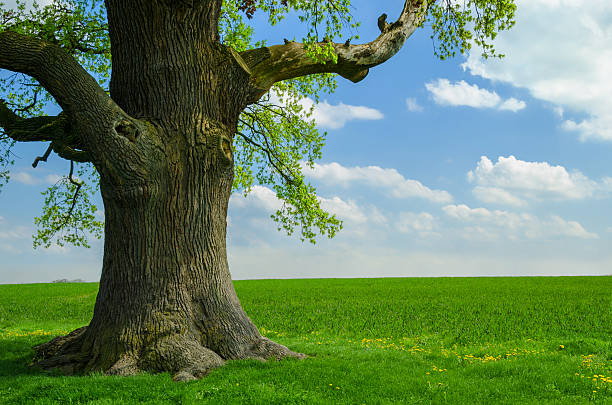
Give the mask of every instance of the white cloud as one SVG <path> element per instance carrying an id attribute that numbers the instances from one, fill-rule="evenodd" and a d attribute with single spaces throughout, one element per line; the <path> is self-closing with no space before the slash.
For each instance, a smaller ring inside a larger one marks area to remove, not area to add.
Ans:
<path id="1" fill-rule="evenodd" d="M 473 190 L 473 194 L 478 200 L 489 203 L 516 206 L 518 207 L 526 205 L 526 201 L 520 198 L 513 195 L 507 191 L 503 189 L 495 187 L 490 187 L 476 186 Z"/>
<path id="2" fill-rule="evenodd" d="M 524 101 L 515 99 L 516 98 L 509 98 L 500 105 L 499 105 L 498 109 L 501 110 L 508 110 L 514 112 L 516 112 L 525 108 L 526 107 L 526 103 Z"/>
<path id="3" fill-rule="evenodd" d="M 11 173 L 11 179 L 16 182 L 29 185 L 33 185 L 40 184 L 40 180 L 35 178 L 30 174 L 25 172 L 17 172 L 15 173 Z"/>
<path id="4" fill-rule="evenodd" d="M 515 86 L 528 89 L 532 96 L 562 108 L 567 118 L 563 125 L 564 129 L 577 132 L 582 140 L 599 139 L 612 141 L 612 81 L 609 76 L 612 69 L 612 11 L 609 0 L 519 0 L 517 6 L 517 24 L 508 32 L 504 32 L 497 37 L 496 47 L 507 56 L 503 60 L 479 59 L 479 51 L 472 52 L 463 67 L 474 75 L 509 83 Z M 584 114 L 588 116 L 584 119 L 578 117 Z"/>
<path id="5" fill-rule="evenodd" d="M 370 207 L 366 213 L 355 201 L 351 200 L 346 201 L 337 196 L 331 198 L 327 198 L 318 196 L 321 208 L 330 213 L 335 215 L 341 220 L 356 224 L 362 224 L 368 222 L 381 224 L 387 221 L 385 216 L 375 207 Z M 254 207 L 270 213 L 275 212 L 282 207 L 282 201 L 278 199 L 275 192 L 266 186 L 254 185 L 249 194 L 245 197 L 241 194 L 235 192 L 230 200 L 231 207 L 239 208 Z"/>
<path id="6" fill-rule="evenodd" d="M 239 193 L 234 193 L 230 200 L 230 204 L 236 207 L 243 208 L 248 206 L 252 206 L 270 212 L 275 212 L 282 207 L 282 201 L 278 199 L 275 192 L 269 188 L 258 185 L 254 185 L 249 193 L 246 197 Z"/>
<path id="7" fill-rule="evenodd" d="M 337 129 L 342 128 L 347 122 L 357 120 L 379 120 L 384 118 L 383 113 L 376 109 L 364 106 L 349 105 L 341 102 L 335 105 L 330 104 L 327 100 L 315 104 L 314 100 L 308 97 L 306 97 L 298 101 L 298 102 L 306 112 L 312 110 L 312 114 L 311 118 L 315 120 L 317 126 L 322 128 Z M 270 103 L 280 105 L 285 104 L 276 93 L 275 91 L 270 91 Z"/>
<path id="8" fill-rule="evenodd" d="M 497 108 L 500 110 L 508 110 L 514 112 L 521 110 L 526 106 L 525 102 L 512 98 L 502 101 L 501 97 L 495 92 L 491 92 L 485 89 L 481 89 L 475 84 L 471 85 L 462 80 L 453 84 L 447 79 L 440 78 L 436 81 L 433 81 L 425 84 L 426 89 L 431 93 L 436 103 L 441 105 L 460 106 L 467 106 L 475 108 Z"/>
<path id="9" fill-rule="evenodd" d="M 56 174 L 50 174 L 46 176 L 42 179 L 29 173 L 24 171 L 13 173 L 10 174 L 11 180 L 24 184 L 29 185 L 49 184 L 50 185 L 54 184 L 61 180 L 63 177 Z M 79 179 L 77 177 L 73 176 L 75 179 Z"/>
<path id="10" fill-rule="evenodd" d="M 453 219 L 469 224 L 464 230 L 464 236 L 469 239 L 487 239 L 492 240 L 504 237 L 511 239 L 545 239 L 563 237 L 571 237 L 585 239 L 597 239 L 599 235 L 586 231 L 577 221 L 567 221 L 557 215 L 551 215 L 547 220 L 543 221 L 531 214 L 525 213 L 516 213 L 500 210 L 489 210 L 485 208 L 471 208 L 466 205 L 449 205 L 442 208 L 446 215 Z"/>
<path id="11" fill-rule="evenodd" d="M 60 176 L 56 174 L 50 174 L 45 177 L 45 182 L 48 184 L 55 184 L 63 179 L 63 176 Z M 74 176 L 72 177 L 77 181 L 78 181 L 78 177 Z"/>
<path id="12" fill-rule="evenodd" d="M 608 115 L 603 115 L 593 116 L 588 119 L 585 119 L 579 122 L 576 122 L 572 120 L 566 120 L 562 123 L 561 127 L 566 130 L 579 132 L 581 140 L 596 139 L 612 140 L 612 114 Z"/>
<path id="13" fill-rule="evenodd" d="M 378 110 L 364 106 L 347 105 L 342 103 L 335 105 L 329 104 L 326 100 L 314 106 L 313 116 L 318 126 L 325 128 L 336 129 L 342 128 L 348 121 L 359 120 L 379 120 L 384 118 L 384 115 Z"/>
<path id="14" fill-rule="evenodd" d="M 400 232 L 405 233 L 409 233 L 414 231 L 423 232 L 429 232 L 433 230 L 435 226 L 435 218 L 430 213 L 424 212 L 419 213 L 407 212 L 400 212 L 398 221 L 395 223 L 396 229 Z"/>
<path id="15" fill-rule="evenodd" d="M 495 164 L 485 156 L 482 156 L 475 170 L 468 172 L 468 180 L 475 183 L 479 186 L 474 191 L 475 196 L 485 202 L 495 202 L 518 206 L 523 205 L 524 201 L 519 197 L 535 199 L 549 198 L 556 199 L 581 199 L 592 197 L 597 191 L 606 189 L 605 179 L 601 184 L 589 179 L 580 172 L 576 171 L 570 173 L 562 166 L 553 166 L 546 162 L 530 162 L 519 160 L 512 156 L 506 157 L 500 156 Z"/>
<path id="16" fill-rule="evenodd" d="M 319 197 L 320 204 L 322 209 L 336 215 L 338 218 L 355 223 L 364 223 L 369 219 L 354 201 L 350 200 L 347 202 L 336 196 L 330 199 Z"/>
<path id="17" fill-rule="evenodd" d="M 477 85 L 470 85 L 463 80 L 452 85 L 448 79 L 440 79 L 435 82 L 426 83 L 425 87 L 433 96 L 435 102 L 442 105 L 448 105 L 455 106 L 462 105 L 477 108 L 491 108 L 496 106 L 500 103 L 501 99 L 495 92 L 490 92 L 484 89 L 480 89 Z"/>
<path id="18" fill-rule="evenodd" d="M 5 221 L 4 217 L 0 216 L 0 224 L 1 224 Z"/>
<path id="19" fill-rule="evenodd" d="M 407 107 L 408 111 L 415 112 L 421 112 L 423 111 L 423 107 L 419 105 L 416 99 L 417 98 L 406 98 L 405 102 Z"/>
<path id="20" fill-rule="evenodd" d="M 358 167 L 345 167 L 335 162 L 327 164 L 315 164 L 313 169 L 303 165 L 304 174 L 308 176 L 329 184 L 336 184 L 347 186 L 352 183 L 359 183 L 367 185 L 371 187 L 384 188 L 392 197 L 399 198 L 423 198 L 433 202 L 444 203 L 452 201 L 452 197 L 447 191 L 439 190 L 433 190 L 425 186 L 417 180 L 407 179 L 395 169 L 384 169 L 378 166 Z"/>

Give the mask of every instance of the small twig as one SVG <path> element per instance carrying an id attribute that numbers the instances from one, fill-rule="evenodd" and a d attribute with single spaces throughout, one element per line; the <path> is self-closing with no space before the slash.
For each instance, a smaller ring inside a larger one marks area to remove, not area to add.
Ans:
<path id="1" fill-rule="evenodd" d="M 72 203 L 70 208 L 62 224 L 58 226 L 55 230 L 56 233 L 63 228 L 67 223 L 71 216 L 74 208 L 76 204 L 78 195 L 83 184 L 83 182 L 78 182 L 72 178 L 74 167 L 74 162 L 70 160 L 70 172 L 68 178 L 71 184 L 76 185 L 77 187 L 73 196 Z"/>
<path id="2" fill-rule="evenodd" d="M 24 106 L 25 107 L 15 109 L 14 111 L 17 112 L 24 112 L 22 113 L 28 112 L 34 107 L 35 107 L 38 101 L 38 97 L 40 90 L 41 92 L 41 87 L 39 86 L 35 86 L 38 87 L 34 91 L 33 93 L 34 97 L 33 101 L 28 105 Z"/>
<path id="3" fill-rule="evenodd" d="M 275 163 L 270 150 L 253 140 L 251 138 L 240 132 L 236 132 L 236 134 L 241 136 L 245 141 L 259 149 L 264 151 L 266 155 L 268 161 L 272 166 L 279 174 L 288 184 L 292 185 L 296 182 L 288 176 L 290 175 L 285 174 L 283 170 Z M 275 158 L 280 161 L 276 156 Z"/>

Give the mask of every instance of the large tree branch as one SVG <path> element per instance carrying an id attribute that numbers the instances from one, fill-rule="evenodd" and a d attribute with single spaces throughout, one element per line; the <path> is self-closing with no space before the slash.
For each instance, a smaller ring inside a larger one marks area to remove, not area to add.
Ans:
<path id="1" fill-rule="evenodd" d="M 33 77 L 38 80 L 45 89 L 51 94 L 66 113 L 72 116 L 94 106 L 102 106 L 110 99 L 101 88 L 93 77 L 87 73 L 73 57 L 59 47 L 44 41 L 10 31 L 0 32 L 0 68 L 23 73 Z"/>
<path id="2" fill-rule="evenodd" d="M 71 133 L 67 117 L 63 112 L 56 116 L 43 116 L 24 119 L 16 114 L 0 99 L 0 125 L 8 137 L 20 142 L 40 142 L 51 141 L 51 145 L 43 157 L 37 157 L 33 164 L 34 168 L 41 161 L 46 161 L 50 151 L 53 150 L 61 157 L 70 160 L 81 162 L 91 161 L 91 157 L 88 152 L 79 149 L 84 149 L 79 137 Z"/>
<path id="3" fill-rule="evenodd" d="M 0 124 L 7 136 L 16 141 L 24 142 L 47 141 L 64 137 L 66 120 L 64 115 L 54 116 L 42 116 L 25 119 L 20 117 L 9 108 L 3 100 L 0 100 Z"/>
<path id="4" fill-rule="evenodd" d="M 55 99 L 64 111 L 58 117 L 42 117 L 23 119 L 14 114 L 4 103 L 0 102 L 0 125 L 11 138 L 20 141 L 53 141 L 53 150 L 61 156 L 76 161 L 86 161 L 94 157 L 101 162 L 106 154 L 129 153 L 129 141 L 123 137 L 118 128 L 126 122 L 133 126 L 137 126 L 132 119 L 112 100 L 98 84 L 72 56 L 58 46 L 35 38 L 9 31 L 0 32 L 0 69 L 5 69 L 26 74 L 35 78 Z"/>
<path id="5" fill-rule="evenodd" d="M 237 59 L 251 75 L 252 94 L 250 102 L 255 102 L 270 89 L 273 84 L 280 81 L 311 74 L 324 73 L 336 73 L 354 82 L 358 82 L 366 76 L 370 68 L 385 62 L 399 51 L 408 37 L 413 33 L 425 17 L 429 4 L 435 1 L 419 0 L 406 0 L 401 14 L 397 21 L 391 24 L 386 23 L 386 14 L 381 15 L 378 20 L 378 24 L 381 34 L 372 42 L 357 45 L 334 43 L 332 45 L 337 56 L 337 63 L 330 61 L 324 62 L 318 61 L 308 54 L 303 43 L 286 41 L 285 45 L 277 45 L 245 51 L 237 55 Z"/>

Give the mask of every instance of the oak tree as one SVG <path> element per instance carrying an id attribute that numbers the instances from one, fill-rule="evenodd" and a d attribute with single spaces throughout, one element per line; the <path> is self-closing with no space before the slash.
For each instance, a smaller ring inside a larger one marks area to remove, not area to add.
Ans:
<path id="1" fill-rule="evenodd" d="M 145 371 L 172 372 L 176 380 L 195 379 L 230 359 L 305 357 L 262 336 L 240 305 L 231 280 L 226 253 L 226 219 L 230 194 L 237 190 L 247 194 L 254 183 L 271 186 L 284 206 L 272 216 L 287 233 L 299 230 L 301 239 L 313 241 L 317 235 L 333 236 L 341 227 L 341 220 L 321 209 L 315 190 L 305 179 L 300 169 L 319 158 L 325 140 L 301 99 L 334 90 L 337 76 L 356 83 L 364 79 L 370 70 L 395 55 L 413 32 L 423 26 L 430 30 L 436 55 L 442 59 L 469 51 L 474 44 L 485 57 L 501 57 L 491 44 L 496 34 L 514 25 L 514 0 L 412 0 L 387 2 L 399 16 L 391 23 L 384 14 L 365 23 L 377 23 L 381 35 L 359 45 L 349 0 L 53 0 L 41 6 L 0 7 L 0 143 L 4 152 L 0 157 L 0 184 L 9 177 L 10 149 L 16 142 L 42 142 L 47 150 L 32 165 L 42 164 L 53 153 L 69 162 L 69 175 L 46 191 L 43 212 L 36 220 L 39 228 L 34 245 L 65 244 L 87 245 L 87 237 L 104 235 L 103 267 L 92 321 L 88 325 L 36 347 L 36 364 L 45 369 L 58 369 L 66 373 L 101 372 L 124 375 Z M 288 17 L 299 22 L 302 37 L 270 45 L 265 41 L 254 41 L 254 21 L 274 25 Z M 99 189 L 104 205 L 104 222 L 96 220 L 92 197 Z M 48 117 L 45 106 L 55 104 L 61 113 Z"/>

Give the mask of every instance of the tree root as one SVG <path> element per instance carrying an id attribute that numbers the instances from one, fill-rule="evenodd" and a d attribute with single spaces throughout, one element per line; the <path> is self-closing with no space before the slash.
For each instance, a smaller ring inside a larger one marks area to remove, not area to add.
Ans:
<path id="1" fill-rule="evenodd" d="M 243 358 L 250 358 L 262 360 L 267 360 L 273 358 L 277 360 L 280 360 L 284 358 L 291 358 L 304 359 L 308 357 L 305 354 L 294 352 L 282 345 L 272 341 L 265 337 L 261 337 L 251 344 L 247 352 L 247 355 Z"/>
<path id="2" fill-rule="evenodd" d="M 171 372 L 174 381 L 189 381 L 199 379 L 225 364 L 226 360 L 245 359 L 256 359 L 262 361 L 271 359 L 280 360 L 284 358 L 305 359 L 306 355 L 294 352 L 282 345 L 260 336 L 248 340 L 249 343 L 236 343 L 241 346 L 240 355 L 225 359 L 221 354 L 202 346 L 199 339 L 189 335 L 166 335 L 147 344 L 143 347 L 130 350 L 115 350 L 123 345 L 96 342 L 97 347 L 95 349 L 84 341 L 92 337 L 86 335 L 87 327 L 82 327 L 64 336 L 60 336 L 34 347 L 36 354 L 31 365 L 46 370 L 57 370 L 63 374 L 71 375 L 100 371 L 108 375 L 130 376 L 143 372 Z"/>

